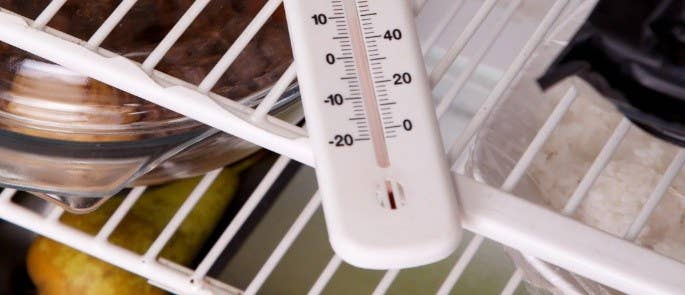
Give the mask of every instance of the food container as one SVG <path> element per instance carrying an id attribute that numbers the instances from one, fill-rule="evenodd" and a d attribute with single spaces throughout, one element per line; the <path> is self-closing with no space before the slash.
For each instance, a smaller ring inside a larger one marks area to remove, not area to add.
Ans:
<path id="1" fill-rule="evenodd" d="M 496 187 L 501 186 L 564 95 L 575 93 L 575 100 L 535 157 L 524 175 L 513 190 L 513 194 L 558 212 L 564 210 L 568 201 L 614 131 L 624 119 L 623 114 L 595 86 L 576 76 L 561 79 L 553 86 L 543 92 L 539 82 L 589 16 L 593 6 L 587 5 L 577 10 L 564 25 L 550 33 L 544 45 L 535 54 L 502 100 L 495 106 L 474 140 L 465 171 L 477 180 Z M 651 135 L 634 125 L 628 132 L 608 164 L 589 190 L 581 204 L 569 217 L 619 237 L 623 237 L 677 153 L 677 147 Z M 636 243 L 677 260 L 685 261 L 685 186 L 685 175 L 680 174 L 674 181 L 636 239 Z M 564 285 L 588 294 L 618 294 L 614 290 L 554 266 L 542 270 L 544 274 L 521 253 L 508 249 L 509 255 L 530 283 L 554 294 L 564 294 L 557 286 Z"/>
<path id="2" fill-rule="evenodd" d="M 521 83 L 512 89 L 511 94 L 495 108 L 476 138 L 466 170 L 476 179 L 497 187 L 501 186 L 549 116 L 569 88 L 573 87 L 578 95 L 569 110 L 534 159 L 529 169 L 514 190 L 514 194 L 558 212 L 562 211 L 605 144 L 623 118 L 622 114 L 589 84 L 578 78 L 570 78 L 548 91 L 543 93 L 535 83 Z M 580 220 L 584 223 L 620 237 L 625 235 L 678 151 L 676 146 L 655 137 L 634 126 L 630 130 L 607 166 L 597 179 L 578 208 L 570 217 Z M 685 175 L 681 174 L 673 182 L 636 240 L 638 244 L 675 259 L 685 261 L 685 192 Z M 509 254 L 531 283 L 557 294 L 563 294 L 549 282 L 517 251 L 509 250 Z M 578 289 L 591 294 L 614 294 L 610 289 L 552 266 L 558 277 L 564 278 Z"/>
<path id="3" fill-rule="evenodd" d="M 257 150 L 255 146 L 107 85 L 74 72 L 0 42 L 0 185 L 25 190 L 64 203 L 71 211 L 87 211 L 103 199 L 130 185 L 151 185 L 178 178 L 199 175 L 231 163 Z M 252 19 L 264 1 L 238 0 L 220 0 L 211 2 L 156 67 L 160 72 L 196 85 L 202 80 Z M 224 99 L 231 99 L 252 107 L 257 105 L 292 61 L 286 24 L 281 12 L 277 12 L 248 46 L 212 90 Z M 143 61 L 193 2 L 189 0 L 138 1 L 102 45 L 103 49 L 139 62 Z M 49 23 L 48 27 L 86 41 L 120 2 L 73 0 L 66 3 Z M 272 109 L 272 114 L 291 123 L 299 122 L 303 117 L 297 98 L 297 88 L 294 84 Z M 0 0 L 0 7 L 28 18 L 34 18 L 50 1 Z"/>

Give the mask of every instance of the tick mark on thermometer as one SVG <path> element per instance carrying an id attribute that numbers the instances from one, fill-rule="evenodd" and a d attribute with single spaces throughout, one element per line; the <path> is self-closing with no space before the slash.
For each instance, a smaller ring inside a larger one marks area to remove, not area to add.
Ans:
<path id="1" fill-rule="evenodd" d="M 382 168 L 386 168 L 390 166 L 390 162 L 381 117 L 379 113 L 374 86 L 374 82 L 372 77 L 368 55 L 364 40 L 364 35 L 360 21 L 360 17 L 375 15 L 375 13 L 371 13 L 360 16 L 357 6 L 357 0 L 346 0 L 344 3 L 348 23 L 354 58 L 357 64 L 358 75 L 361 86 L 363 102 L 369 124 L 371 136 L 377 163 Z"/>

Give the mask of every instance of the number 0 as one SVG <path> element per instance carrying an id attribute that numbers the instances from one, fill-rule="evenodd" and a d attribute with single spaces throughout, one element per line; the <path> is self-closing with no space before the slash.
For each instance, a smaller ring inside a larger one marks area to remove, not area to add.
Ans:
<path id="1" fill-rule="evenodd" d="M 411 131 L 413 128 L 413 124 L 409 119 L 405 119 L 402 124 L 404 129 L 407 131 Z"/>
<path id="2" fill-rule="evenodd" d="M 336 60 L 335 56 L 334 55 L 329 53 L 329 54 L 326 55 L 326 62 L 331 65 L 335 64 Z"/>

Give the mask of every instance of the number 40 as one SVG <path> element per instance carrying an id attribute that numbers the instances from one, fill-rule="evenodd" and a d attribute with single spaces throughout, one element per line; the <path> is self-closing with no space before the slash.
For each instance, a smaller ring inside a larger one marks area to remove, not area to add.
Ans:
<path id="1" fill-rule="evenodd" d="M 383 38 L 388 40 L 390 41 L 397 40 L 401 40 L 403 36 L 402 33 L 402 31 L 398 29 L 395 29 L 391 30 L 387 30 L 383 36 Z"/>

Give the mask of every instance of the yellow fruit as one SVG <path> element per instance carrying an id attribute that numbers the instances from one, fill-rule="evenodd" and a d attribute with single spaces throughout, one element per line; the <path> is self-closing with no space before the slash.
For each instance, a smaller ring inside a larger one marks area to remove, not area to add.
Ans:
<path id="1" fill-rule="evenodd" d="M 161 290 L 149 285 L 145 279 L 93 257 L 47 238 L 39 237 L 34 241 L 29 250 L 27 261 L 28 271 L 40 294 L 48 295 L 75 294 L 110 294 L 125 295 L 166 294 Z M 194 188 L 201 178 L 192 178 L 150 188 L 145 192 L 112 234 L 109 241 L 124 248 L 140 254 L 144 253 Z M 254 158 L 235 166 L 227 168 L 221 173 L 185 220 L 160 254 L 164 258 L 180 264 L 189 264 L 213 230 L 229 203 L 238 185 L 239 173 L 253 162 Z M 85 215 L 66 214 L 61 218 L 61 222 L 92 235 L 96 234 L 122 201 L 122 196 L 117 196 L 107 202 L 95 212 Z"/>

